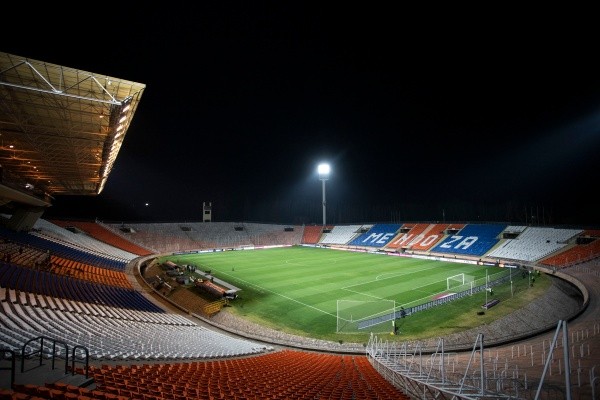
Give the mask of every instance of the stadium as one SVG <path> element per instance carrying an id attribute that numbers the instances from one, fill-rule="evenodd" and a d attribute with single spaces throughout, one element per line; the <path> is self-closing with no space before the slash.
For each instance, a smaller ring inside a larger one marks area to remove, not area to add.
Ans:
<path id="1" fill-rule="evenodd" d="M 0 384 L 3 399 L 487 399 L 596 399 L 600 326 L 598 311 L 600 268 L 600 230 L 574 226 L 558 227 L 496 223 L 421 221 L 417 222 L 307 225 L 213 221 L 211 203 L 205 203 L 202 221 L 148 223 L 47 219 L 42 216 L 57 194 L 97 195 L 103 190 L 144 90 L 145 85 L 0 52 L 2 175 L 0 196 L 2 203 L 0 298 L 2 303 Z"/>

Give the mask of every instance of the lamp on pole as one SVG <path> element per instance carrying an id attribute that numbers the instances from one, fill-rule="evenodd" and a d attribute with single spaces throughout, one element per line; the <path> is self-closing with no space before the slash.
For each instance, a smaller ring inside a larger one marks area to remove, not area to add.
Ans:
<path id="1" fill-rule="evenodd" d="M 322 182 L 322 198 L 323 220 L 323 228 L 326 224 L 326 189 L 325 191 L 326 180 L 328 180 L 330 171 L 330 165 L 326 163 L 322 163 L 318 165 L 318 170 L 319 178 Z"/>

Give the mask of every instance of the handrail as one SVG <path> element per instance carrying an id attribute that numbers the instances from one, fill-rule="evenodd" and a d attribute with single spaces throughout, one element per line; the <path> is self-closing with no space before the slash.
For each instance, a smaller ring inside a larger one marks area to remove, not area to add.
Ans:
<path id="1" fill-rule="evenodd" d="M 88 378 L 89 368 L 89 352 L 87 348 L 85 346 L 81 345 L 77 345 L 73 347 L 72 354 L 71 363 L 72 363 L 71 367 L 72 375 L 76 374 L 75 373 L 76 351 L 78 349 L 82 349 L 85 353 L 85 378 Z"/>
<path id="2" fill-rule="evenodd" d="M 59 344 L 63 344 L 65 348 L 65 375 L 68 371 L 68 357 L 69 359 L 68 345 L 64 342 L 53 340 L 52 351 L 52 369 L 56 368 L 55 367 L 56 349 L 56 345 Z"/>
<path id="3" fill-rule="evenodd" d="M 41 366 L 43 361 L 44 339 L 48 340 L 52 342 L 52 350 L 51 354 L 52 360 L 52 369 L 56 368 L 55 367 L 55 360 L 57 355 L 56 346 L 58 344 L 63 345 L 65 349 L 65 373 L 69 372 L 68 371 L 68 355 L 69 351 L 68 344 L 64 342 L 60 341 L 44 336 L 39 336 L 29 340 L 22 345 L 21 350 L 21 372 L 25 372 L 25 362 L 26 358 L 32 355 L 39 354 L 39 366 Z M 26 349 L 33 341 L 40 341 L 40 346 L 39 350 L 32 351 L 31 353 L 26 354 Z"/>

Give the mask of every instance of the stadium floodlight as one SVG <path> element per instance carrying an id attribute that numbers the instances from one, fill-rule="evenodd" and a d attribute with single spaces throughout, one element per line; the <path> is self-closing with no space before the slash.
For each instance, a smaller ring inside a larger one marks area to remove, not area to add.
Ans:
<path id="1" fill-rule="evenodd" d="M 322 182 L 322 198 L 323 220 L 323 228 L 326 224 L 326 196 L 325 183 L 327 179 L 328 181 L 330 170 L 330 165 L 326 163 L 322 163 L 318 165 L 318 170 L 319 178 Z"/>

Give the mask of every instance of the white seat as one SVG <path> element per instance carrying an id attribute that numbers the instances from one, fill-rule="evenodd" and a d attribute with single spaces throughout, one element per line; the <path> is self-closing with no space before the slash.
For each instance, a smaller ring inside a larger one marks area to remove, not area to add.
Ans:
<path id="1" fill-rule="evenodd" d="M 12 303 L 16 303 L 17 301 L 17 295 L 15 290 L 10 288 L 8 290 L 10 301 Z"/>
<path id="2" fill-rule="evenodd" d="M 32 306 L 38 306 L 37 300 L 37 296 L 33 293 L 28 293 L 29 300 L 29 304 Z"/>

